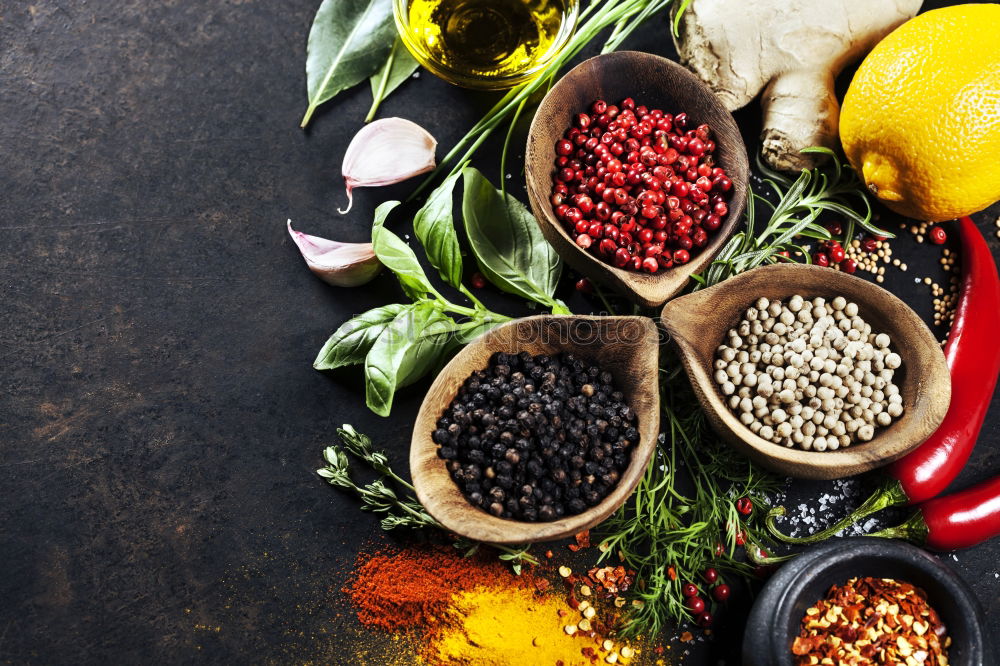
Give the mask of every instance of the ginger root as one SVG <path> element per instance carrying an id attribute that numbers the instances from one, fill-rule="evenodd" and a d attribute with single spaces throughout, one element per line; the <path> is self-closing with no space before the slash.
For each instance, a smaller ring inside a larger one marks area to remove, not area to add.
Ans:
<path id="1" fill-rule="evenodd" d="M 748 3 L 744 0 L 694 0 L 682 15 L 675 43 L 681 61 L 712 88 L 730 111 L 746 106 L 761 90 L 763 114 L 762 153 L 765 162 L 777 170 L 793 171 L 814 166 L 816 157 L 799 151 L 810 146 L 837 147 L 839 105 L 834 92 L 834 79 L 847 64 L 860 58 L 893 29 L 916 14 L 923 0 L 803 0 Z"/>

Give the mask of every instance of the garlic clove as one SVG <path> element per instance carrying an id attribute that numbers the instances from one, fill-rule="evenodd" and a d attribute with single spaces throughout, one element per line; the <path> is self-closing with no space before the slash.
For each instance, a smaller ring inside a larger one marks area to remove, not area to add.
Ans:
<path id="1" fill-rule="evenodd" d="M 347 209 L 337 211 L 343 215 L 350 210 L 353 202 L 352 192 L 355 187 L 376 187 L 394 184 L 435 169 L 435 151 L 437 143 L 433 136 L 417 124 L 405 119 L 394 117 L 377 120 L 363 127 L 353 138 L 345 153 L 342 170 L 349 202 Z"/>
<path id="2" fill-rule="evenodd" d="M 341 287 L 352 287 L 362 285 L 372 280 L 382 270 L 382 265 L 375 255 L 371 243 L 343 243 L 305 234 L 293 229 L 288 219 L 288 231 L 301 253 L 311 271 L 328 284 Z"/>

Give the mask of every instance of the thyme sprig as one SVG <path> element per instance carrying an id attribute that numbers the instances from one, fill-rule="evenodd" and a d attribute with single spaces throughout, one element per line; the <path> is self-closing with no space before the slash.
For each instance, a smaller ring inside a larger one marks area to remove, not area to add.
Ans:
<path id="1" fill-rule="evenodd" d="M 343 446 L 331 445 L 324 450 L 323 455 L 328 465 L 317 470 L 317 474 L 333 486 L 353 492 L 362 502 L 362 510 L 384 515 L 381 522 L 382 530 L 389 531 L 398 528 L 418 529 L 431 528 L 447 531 L 439 522 L 426 512 L 415 496 L 415 491 L 412 485 L 393 471 L 384 452 L 375 450 L 371 440 L 368 436 L 358 432 L 348 423 L 337 429 L 337 434 Z M 508 546 L 489 543 L 489 547 L 499 551 L 499 559 L 510 564 L 514 573 L 520 574 L 525 563 L 537 565 L 538 561 L 530 552 L 530 546 Z M 351 462 L 348 453 L 366 464 L 380 476 L 366 485 L 359 485 L 351 478 Z M 461 537 L 455 543 L 456 548 L 463 550 L 466 557 L 472 556 L 482 544 Z M 392 485 L 398 485 L 405 494 L 398 493 Z"/>

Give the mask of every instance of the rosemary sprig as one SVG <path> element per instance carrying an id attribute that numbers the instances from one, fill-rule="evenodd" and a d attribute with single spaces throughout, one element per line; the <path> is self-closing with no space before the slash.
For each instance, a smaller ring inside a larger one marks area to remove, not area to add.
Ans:
<path id="1" fill-rule="evenodd" d="M 846 244 L 853 238 L 856 225 L 876 236 L 892 238 L 893 234 L 872 224 L 872 210 L 863 186 L 848 165 L 844 165 L 834 152 L 826 148 L 813 147 L 802 152 L 827 155 L 832 163 L 832 173 L 817 167 L 811 170 L 803 169 L 794 181 L 770 169 L 757 158 L 757 168 L 764 176 L 763 181 L 770 187 L 778 201 L 774 205 L 766 198 L 750 191 L 746 214 L 746 228 L 736 234 L 729 240 L 703 275 L 692 277 L 700 283 L 696 288 L 715 285 L 727 278 L 767 263 L 796 260 L 799 255 L 805 263 L 811 263 L 810 254 L 795 240 L 800 237 L 818 240 L 831 240 L 831 233 L 816 221 L 824 213 L 835 213 L 847 222 L 842 240 Z M 770 218 L 760 233 L 756 232 L 755 203 L 771 208 Z M 863 215 L 852 208 L 852 201 L 858 202 L 864 211 Z M 790 258 L 778 257 L 782 251 L 788 251 Z"/>
<path id="2" fill-rule="evenodd" d="M 362 510 L 384 514 L 381 524 L 383 530 L 390 531 L 396 528 L 408 528 L 412 529 L 433 528 L 446 531 L 442 525 L 426 512 L 414 495 L 415 491 L 412 485 L 393 471 L 384 452 L 375 450 L 369 437 L 356 431 L 351 425 L 345 424 L 336 432 L 344 446 L 328 446 L 323 454 L 328 465 L 317 470 L 317 474 L 332 485 L 352 492 L 362 500 Z M 525 563 L 537 565 L 538 561 L 530 552 L 530 546 L 511 547 L 489 543 L 490 548 L 500 551 L 499 559 L 510 564 L 515 574 L 520 574 Z M 360 487 L 350 476 L 351 465 L 348 453 L 368 464 L 380 476 L 374 481 Z M 455 546 L 464 550 L 466 558 L 475 553 L 482 544 L 462 538 L 456 541 Z M 392 488 L 391 484 L 398 484 L 407 493 L 401 496 Z"/>

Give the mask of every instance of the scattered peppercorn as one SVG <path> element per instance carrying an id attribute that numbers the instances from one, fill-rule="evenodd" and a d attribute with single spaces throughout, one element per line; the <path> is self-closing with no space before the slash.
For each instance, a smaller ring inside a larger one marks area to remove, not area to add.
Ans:
<path id="1" fill-rule="evenodd" d="M 940 226 L 936 226 L 931 229 L 929 236 L 932 243 L 939 245 L 944 244 L 947 239 L 947 235 L 944 229 Z"/>
<path id="2" fill-rule="evenodd" d="M 478 289 L 483 289 L 486 285 L 486 281 L 484 277 L 481 273 L 475 272 L 471 277 L 470 281 L 473 288 Z"/>
<path id="3" fill-rule="evenodd" d="M 638 442 L 637 417 L 615 385 L 611 373 L 572 354 L 534 356 L 524 351 L 519 354 L 495 353 L 485 370 L 477 370 L 466 380 L 453 402 L 440 418 L 431 436 L 455 483 L 472 504 L 498 517 L 526 521 L 550 521 L 582 512 L 602 501 L 614 489 L 630 461 L 632 449 Z"/>
<path id="4" fill-rule="evenodd" d="M 620 269 L 655 273 L 689 261 L 703 247 L 729 214 L 727 195 L 733 185 L 724 168 L 717 165 L 713 154 L 716 147 L 709 125 L 703 124 L 688 130 L 689 120 L 685 112 L 674 115 L 637 105 L 629 98 L 614 106 L 599 99 L 592 104 L 589 113 L 576 114 L 573 126 L 555 144 L 556 159 L 550 203 L 577 245 Z"/>
<path id="5" fill-rule="evenodd" d="M 743 515 L 750 515 L 753 510 L 753 504 L 751 500 L 747 497 L 743 497 L 736 500 L 736 505 L 737 511 Z"/>

